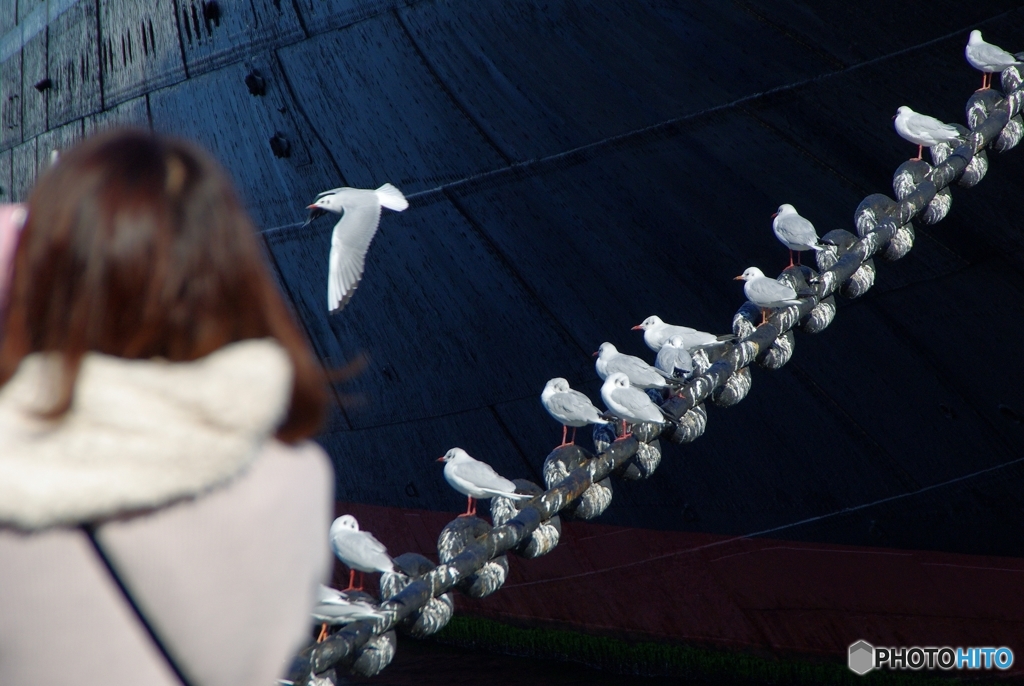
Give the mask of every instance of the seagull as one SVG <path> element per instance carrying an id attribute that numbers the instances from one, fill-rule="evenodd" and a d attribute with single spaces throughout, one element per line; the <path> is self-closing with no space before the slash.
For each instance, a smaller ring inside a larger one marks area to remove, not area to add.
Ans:
<path id="1" fill-rule="evenodd" d="M 674 385 L 678 385 L 678 381 L 670 378 L 661 371 L 637 357 L 619 353 L 614 345 L 605 341 L 594 354 L 597 358 L 595 365 L 598 375 L 605 380 L 612 374 L 619 372 L 626 374 L 631 384 L 636 387 L 644 389 L 651 388 L 662 389 Z"/>
<path id="2" fill-rule="evenodd" d="M 338 559 L 350 568 L 350 580 L 348 590 L 363 590 L 362 572 L 396 572 L 392 558 L 387 553 L 386 547 L 370 533 L 359 529 L 358 521 L 351 515 L 344 515 L 334 520 L 330 528 L 330 537 L 332 548 Z M 360 571 L 360 583 L 358 587 L 354 586 L 356 571 Z"/>
<path id="3" fill-rule="evenodd" d="M 602 386 L 601 391 L 601 396 L 609 411 L 621 419 L 623 423 L 623 434 L 625 434 L 627 420 L 633 423 L 650 422 L 660 424 L 664 422 L 663 413 L 645 392 L 635 387 L 631 386 L 629 378 L 625 373 L 617 372 L 609 375 Z"/>
<path id="4" fill-rule="evenodd" d="M 408 201 L 398 189 L 388 182 L 374 190 L 345 187 L 332 189 L 318 194 L 313 204 L 306 207 L 311 211 L 307 224 L 322 213 L 329 212 L 343 215 L 333 229 L 329 259 L 328 292 L 328 309 L 333 312 L 342 309 L 352 296 L 362 276 L 367 252 L 378 227 L 382 207 L 401 212 L 408 208 Z"/>
<path id="5" fill-rule="evenodd" d="M 693 371 L 693 363 L 691 355 L 685 344 L 685 339 L 681 336 L 672 336 L 665 343 L 658 352 L 655 367 L 671 376 L 682 379 L 689 378 Z"/>
<path id="6" fill-rule="evenodd" d="M 915 112 L 909 106 L 900 106 L 894 118 L 896 131 L 904 139 L 918 145 L 918 156 L 912 160 L 922 160 L 923 146 L 931 147 L 941 142 L 950 142 L 959 140 L 960 134 L 954 125 L 944 123 L 933 117 Z"/>
<path id="7" fill-rule="evenodd" d="M 647 317 L 640 325 L 632 327 L 633 331 L 640 330 L 644 331 L 644 342 L 651 350 L 658 352 L 668 339 L 673 336 L 679 336 L 683 337 L 687 350 L 720 342 L 719 338 L 712 334 L 687 327 L 668 324 L 655 315 Z"/>
<path id="8" fill-rule="evenodd" d="M 1001 72 L 1009 66 L 1024 66 L 1022 62 L 1009 52 L 997 46 L 984 41 L 980 30 L 972 30 L 968 43 L 965 48 L 965 57 L 971 66 L 983 72 L 983 84 L 980 90 L 988 90 L 991 86 L 991 74 Z"/>
<path id="9" fill-rule="evenodd" d="M 762 309 L 762 325 L 766 322 L 768 309 L 800 304 L 796 291 L 791 287 L 771 278 L 765 276 L 759 268 L 749 267 L 743 274 L 733 279 L 745 281 L 744 292 L 748 300 Z"/>
<path id="10" fill-rule="evenodd" d="M 542 404 L 549 414 L 563 425 L 563 435 L 560 447 L 574 442 L 576 428 L 592 424 L 607 424 L 608 422 L 600 417 L 600 412 L 586 395 L 571 388 L 567 380 L 563 378 L 553 378 L 546 383 L 541 395 Z M 570 442 L 566 443 L 566 433 L 569 426 L 573 426 L 573 436 Z"/>
<path id="11" fill-rule="evenodd" d="M 444 479 L 456 490 L 468 497 L 467 512 L 458 516 L 473 516 L 477 513 L 475 499 L 488 499 L 497 496 L 518 500 L 529 499 L 534 496 L 514 492 L 516 487 L 513 482 L 497 474 L 491 466 L 472 457 L 461 448 L 451 448 L 444 456 L 437 459 L 438 462 L 445 462 Z"/>
<path id="12" fill-rule="evenodd" d="M 793 252 L 797 251 L 797 264 L 800 263 L 800 252 L 808 250 L 820 251 L 825 248 L 821 242 L 812 223 L 800 215 L 791 204 L 782 204 L 772 216 L 773 220 L 773 230 L 776 236 L 790 251 L 790 260 L 789 267 L 794 267 Z"/>
<path id="13" fill-rule="evenodd" d="M 320 584 L 317 593 L 317 603 L 312 612 L 313 619 L 322 624 L 321 631 L 317 643 L 322 642 L 327 635 L 327 627 L 348 624 L 356 621 L 380 619 L 386 617 L 372 605 L 364 601 L 349 599 L 343 592 Z"/>

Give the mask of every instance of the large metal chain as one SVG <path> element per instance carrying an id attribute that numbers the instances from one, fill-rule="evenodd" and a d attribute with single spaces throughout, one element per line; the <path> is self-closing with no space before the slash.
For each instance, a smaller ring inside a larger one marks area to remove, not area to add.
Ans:
<path id="1" fill-rule="evenodd" d="M 723 406 L 741 401 L 750 387 L 749 367 L 755 360 L 772 370 L 786 364 L 793 351 L 792 329 L 799 324 L 809 332 L 821 331 L 835 315 L 834 294 L 838 291 L 853 298 L 863 294 L 873 283 L 874 268 L 872 257 L 885 250 L 891 260 L 904 256 L 912 244 L 911 220 L 922 215 L 926 224 L 941 220 L 949 208 L 949 186 L 958 180 L 969 187 L 982 179 L 987 168 L 986 147 L 1003 152 L 1017 145 L 1024 131 L 1019 111 L 1024 103 L 1024 76 L 1016 66 L 1002 72 L 1003 95 L 993 90 L 975 92 L 966 105 L 971 129 L 963 128 L 963 142 L 954 149 L 937 147 L 932 151 L 935 167 L 923 162 L 906 162 L 896 172 L 898 202 L 878 195 L 866 197 L 857 212 L 858 237 L 843 231 L 827 234 L 836 247 L 817 253 L 819 274 L 805 267 L 788 268 L 779 278 L 798 288 L 802 303 L 777 310 L 764 324 L 754 326 L 758 310 L 747 302 L 734 316 L 733 329 L 741 337 L 698 365 L 699 371 L 661 406 L 675 421 L 661 425 L 632 426 L 633 434 L 612 442 L 594 441 L 605 449 L 595 457 L 575 445 L 556 449 L 546 461 L 572 467 L 564 477 L 541 494 L 521 505 L 511 518 L 475 537 L 441 564 L 420 575 L 406 575 L 399 591 L 379 604 L 383 620 L 353 622 L 324 641 L 304 650 L 293 665 L 289 679 L 300 685 L 322 681 L 313 676 L 356 661 L 368 645 L 388 635 L 395 627 L 419 614 L 428 603 L 464 583 L 510 550 L 522 550 L 542 525 L 561 513 L 575 508 L 609 476 L 622 471 L 634 457 L 655 445 L 660 435 L 680 444 L 694 440 L 703 433 L 707 416 L 702 404 L 709 399 Z M 379 672 L 390 660 L 391 653 L 377 645 L 381 657 L 368 663 L 359 670 L 367 676 Z M 610 488 L 606 497 L 583 517 L 590 518 L 604 511 L 610 501 Z M 549 552 L 558 541 L 544 544 L 528 556 Z M 471 527 L 458 519 L 447 526 L 446 531 Z M 495 500 L 494 506 L 509 507 L 512 501 Z M 437 631 L 447 620 L 447 616 L 430 631 Z M 649 477 L 652 467 L 639 476 Z"/>

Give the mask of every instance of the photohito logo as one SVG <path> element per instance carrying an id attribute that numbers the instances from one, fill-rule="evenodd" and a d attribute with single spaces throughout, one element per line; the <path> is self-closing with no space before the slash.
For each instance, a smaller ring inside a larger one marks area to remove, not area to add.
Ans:
<path id="1" fill-rule="evenodd" d="M 1014 658 L 1012 650 L 1006 647 L 973 647 L 969 648 L 933 647 L 904 647 L 894 648 L 874 647 L 862 639 L 849 646 L 848 657 L 848 667 L 858 675 L 863 675 L 876 668 L 901 669 L 993 669 L 1007 670 L 1012 666 Z"/>

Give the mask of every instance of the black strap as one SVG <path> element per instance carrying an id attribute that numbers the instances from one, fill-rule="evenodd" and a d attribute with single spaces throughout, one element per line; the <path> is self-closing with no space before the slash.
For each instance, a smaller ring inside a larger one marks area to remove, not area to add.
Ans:
<path id="1" fill-rule="evenodd" d="M 91 543 L 99 559 L 103 564 L 141 625 L 145 630 L 171 670 L 183 686 L 192 686 L 138 606 L 96 538 L 94 525 L 82 525 L 82 529 Z"/>

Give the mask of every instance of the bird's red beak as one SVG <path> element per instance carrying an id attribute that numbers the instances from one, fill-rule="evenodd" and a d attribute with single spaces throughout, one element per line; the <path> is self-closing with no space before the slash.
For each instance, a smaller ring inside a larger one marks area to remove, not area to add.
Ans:
<path id="1" fill-rule="evenodd" d="M 438 457 L 436 461 L 441 462 L 445 461 L 444 460 L 444 456 L 443 456 L 439 458 Z"/>
<path id="2" fill-rule="evenodd" d="M 308 206 L 307 205 L 306 209 L 314 209 L 318 207 L 314 204 L 312 204 Z"/>
<path id="3" fill-rule="evenodd" d="M 735 276 L 733 280 L 743 280 L 743 276 L 741 275 L 739 276 Z"/>
<path id="4" fill-rule="evenodd" d="M 595 357 L 597 357 L 599 354 L 599 352 L 594 352 L 593 355 Z"/>
<path id="5" fill-rule="evenodd" d="M 771 218 L 775 218 L 778 214 L 778 212 L 776 212 L 771 215 Z"/>
<path id="6" fill-rule="evenodd" d="M 643 330 L 643 329 L 642 325 L 637 325 L 633 327 L 630 329 L 634 331 L 639 330 Z"/>

